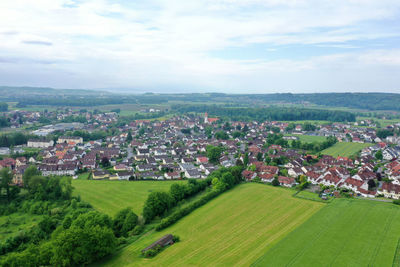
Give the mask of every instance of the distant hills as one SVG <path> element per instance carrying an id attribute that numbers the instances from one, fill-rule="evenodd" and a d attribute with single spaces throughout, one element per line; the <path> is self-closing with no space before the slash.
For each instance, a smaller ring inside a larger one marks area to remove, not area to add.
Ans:
<path id="1" fill-rule="evenodd" d="M 0 86 L 0 101 L 9 101 L 18 102 L 22 105 L 50 105 L 73 106 L 91 106 L 111 104 L 136 103 L 141 104 L 156 104 L 172 102 L 183 102 L 191 104 L 201 103 L 202 104 L 221 104 L 234 106 L 259 106 L 275 104 L 276 105 L 288 105 L 293 104 L 307 106 L 316 105 L 330 107 L 341 107 L 365 110 L 385 110 L 400 111 L 400 94 L 390 93 L 322 93 L 300 94 L 285 93 L 263 94 L 235 94 L 213 93 L 189 93 L 167 94 L 144 93 L 144 94 L 115 93 L 99 90 L 67 89 L 57 89 L 45 87 L 20 87 Z"/>

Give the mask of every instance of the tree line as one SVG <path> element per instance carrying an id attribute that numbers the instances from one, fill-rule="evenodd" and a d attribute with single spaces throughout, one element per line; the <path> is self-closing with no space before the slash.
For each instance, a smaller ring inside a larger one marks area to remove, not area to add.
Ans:
<path id="1" fill-rule="evenodd" d="M 199 207 L 205 204 L 211 200 L 242 181 L 242 176 L 241 174 L 243 170 L 243 166 L 236 166 L 228 168 L 222 168 L 210 174 L 206 180 L 211 181 L 212 190 L 205 195 L 201 197 L 201 198 L 186 206 L 177 210 L 166 218 L 162 219 L 160 223 L 156 227 L 157 232 L 164 229 L 173 224 L 183 217 L 187 215 Z"/>
<path id="2" fill-rule="evenodd" d="M 353 113 L 345 111 L 315 109 L 295 108 L 276 107 L 258 108 L 245 108 L 225 107 L 218 105 L 173 105 L 171 110 L 181 113 L 186 113 L 190 112 L 203 113 L 207 112 L 212 116 L 217 116 L 236 121 L 261 121 L 270 120 L 285 121 L 308 120 L 321 120 L 343 122 L 353 122 L 357 119 Z"/>

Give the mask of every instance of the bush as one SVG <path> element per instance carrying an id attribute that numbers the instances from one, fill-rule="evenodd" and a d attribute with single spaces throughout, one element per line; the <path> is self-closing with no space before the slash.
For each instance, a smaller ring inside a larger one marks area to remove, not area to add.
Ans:
<path id="1" fill-rule="evenodd" d="M 173 235 L 173 242 L 176 243 L 180 241 L 180 237 L 176 235 Z"/>
<path id="2" fill-rule="evenodd" d="M 155 248 L 147 250 L 144 252 L 143 253 L 146 258 L 154 257 L 156 255 L 162 250 L 162 247 L 159 245 L 158 244 Z"/>
<path id="3" fill-rule="evenodd" d="M 136 225 L 132 231 L 129 233 L 132 235 L 138 235 L 142 233 L 144 229 L 144 226 L 142 225 Z"/>
<path id="4" fill-rule="evenodd" d="M 395 199 L 397 200 L 393 200 L 393 204 L 400 205 L 400 199 Z"/>
<path id="5" fill-rule="evenodd" d="M 117 237 L 124 236 L 126 237 L 129 231 L 131 231 L 136 225 L 138 221 L 138 216 L 130 209 L 132 208 L 125 208 L 118 212 L 113 221 L 113 228 L 114 232 Z"/>

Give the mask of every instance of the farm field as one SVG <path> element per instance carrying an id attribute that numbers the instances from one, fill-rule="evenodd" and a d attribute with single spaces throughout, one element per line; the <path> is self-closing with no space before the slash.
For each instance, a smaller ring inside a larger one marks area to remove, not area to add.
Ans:
<path id="1" fill-rule="evenodd" d="M 307 220 L 326 204 L 291 197 L 293 190 L 252 183 L 240 185 L 221 195 L 182 219 L 175 224 L 159 232 L 150 232 L 126 247 L 103 263 L 104 266 L 232 266 L 248 266 L 261 256 L 271 247 L 285 236 Z M 170 233 L 179 236 L 181 241 L 169 247 L 153 258 L 147 259 L 141 256 L 141 250 L 161 237 Z"/>
<path id="2" fill-rule="evenodd" d="M 393 261 L 400 236 L 400 208 L 390 203 L 383 203 L 375 201 L 362 200 L 336 199 L 318 212 L 305 223 L 292 232 L 274 246 L 255 262 L 252 266 L 392 266 Z"/>
<path id="3" fill-rule="evenodd" d="M 340 142 L 333 145 L 333 146 L 321 151 L 321 154 L 330 155 L 334 157 L 340 156 L 347 157 L 351 156 L 355 154 L 364 148 L 373 145 L 370 143 L 362 143 L 344 142 Z"/>
<path id="4" fill-rule="evenodd" d="M 298 137 L 301 142 L 311 143 L 318 142 L 318 143 L 322 142 L 326 140 L 326 137 L 322 136 L 318 136 L 304 135 L 300 135 L 291 134 L 285 136 L 293 136 Z"/>
<path id="5" fill-rule="evenodd" d="M 127 207 L 132 207 L 133 211 L 138 214 L 141 214 L 143 205 L 146 200 L 149 193 L 153 191 L 167 191 L 172 183 L 183 183 L 187 181 L 110 181 L 102 180 L 98 181 L 92 180 L 82 180 L 78 179 L 72 181 L 75 195 L 80 195 L 81 199 L 91 204 L 94 208 L 111 216 L 115 215 L 120 209 Z"/>

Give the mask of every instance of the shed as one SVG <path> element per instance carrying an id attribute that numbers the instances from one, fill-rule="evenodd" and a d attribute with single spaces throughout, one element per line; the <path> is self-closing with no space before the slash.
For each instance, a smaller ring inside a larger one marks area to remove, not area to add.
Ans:
<path id="1" fill-rule="evenodd" d="M 171 234 L 167 234 L 144 249 L 142 250 L 142 254 L 143 253 L 149 250 L 154 248 L 159 245 L 159 246 L 164 247 L 168 245 L 170 245 L 174 243 L 173 239 L 173 235 Z"/>

